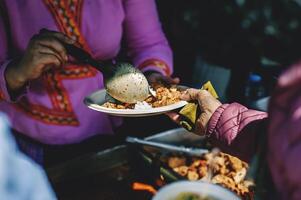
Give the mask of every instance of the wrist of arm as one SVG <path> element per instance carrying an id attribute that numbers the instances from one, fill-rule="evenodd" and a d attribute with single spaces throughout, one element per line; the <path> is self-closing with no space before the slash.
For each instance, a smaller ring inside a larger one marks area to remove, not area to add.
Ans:
<path id="1" fill-rule="evenodd" d="M 142 73 L 147 77 L 154 74 L 158 74 L 161 75 L 161 73 L 157 71 L 153 70 L 148 70 Z"/>
<path id="2" fill-rule="evenodd" d="M 5 71 L 5 79 L 7 83 L 8 88 L 10 92 L 16 92 L 20 90 L 26 85 L 27 81 L 24 75 L 20 70 L 18 66 L 18 61 L 13 61 L 9 63 L 6 70 Z"/>

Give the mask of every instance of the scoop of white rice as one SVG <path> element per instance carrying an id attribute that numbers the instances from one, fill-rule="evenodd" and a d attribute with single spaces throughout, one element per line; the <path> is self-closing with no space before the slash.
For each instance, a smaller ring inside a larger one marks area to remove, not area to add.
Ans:
<path id="1" fill-rule="evenodd" d="M 141 110 L 150 109 L 153 107 L 151 105 L 144 101 L 142 102 L 137 102 L 135 105 L 134 109 L 137 110 Z"/>

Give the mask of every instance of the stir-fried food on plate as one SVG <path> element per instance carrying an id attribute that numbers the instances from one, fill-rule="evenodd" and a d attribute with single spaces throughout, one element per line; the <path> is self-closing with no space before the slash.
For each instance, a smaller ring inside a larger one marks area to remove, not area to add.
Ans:
<path id="1" fill-rule="evenodd" d="M 174 86 L 170 87 L 162 86 L 164 85 L 153 85 L 152 87 L 156 95 L 154 96 L 150 95 L 145 101 L 136 103 L 137 104 L 118 103 L 105 102 L 102 106 L 109 108 L 118 109 L 145 109 L 166 106 L 179 102 L 180 100 L 181 91 L 175 87 Z"/>
<path id="2" fill-rule="evenodd" d="M 190 158 L 183 156 L 175 155 L 177 156 L 171 156 L 167 159 L 167 163 L 174 171 L 180 175 L 185 177 L 190 180 L 194 181 L 199 180 L 205 180 L 225 187 L 231 190 L 244 199 L 249 199 L 251 192 L 251 186 L 253 186 L 252 182 L 245 180 L 246 175 L 248 168 L 248 164 L 235 157 L 224 153 L 220 152 L 217 154 L 209 153 L 204 155 L 203 157 L 196 157 Z"/>

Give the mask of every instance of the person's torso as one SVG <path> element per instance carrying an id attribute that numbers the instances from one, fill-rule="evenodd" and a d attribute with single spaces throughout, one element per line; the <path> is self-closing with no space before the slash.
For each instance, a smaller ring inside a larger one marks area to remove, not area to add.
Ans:
<path id="1" fill-rule="evenodd" d="M 112 119 L 105 115 L 88 109 L 83 103 L 83 98 L 93 92 L 103 87 L 102 75 L 91 67 L 76 65 L 66 65 L 62 70 L 48 73 L 39 79 L 30 83 L 30 92 L 18 104 L 12 104 L 2 101 L 0 105 L 0 109 L 6 112 L 11 119 L 13 128 L 28 135 L 33 138 L 45 143 L 58 144 L 77 142 L 94 134 L 99 133 L 112 133 Z M 125 17 L 122 0 L 73 0 L 71 5 L 65 4 L 70 1 L 56 0 L 34 0 L 30 1 L 22 0 L 6 0 L 7 15 L 9 20 L 9 32 L 11 36 L 9 39 L 10 55 L 9 59 L 15 58 L 22 55 L 25 50 L 30 39 L 33 35 L 38 33 L 40 29 L 45 28 L 56 31 L 60 31 L 77 40 L 87 49 L 91 52 L 94 57 L 100 60 L 114 58 L 118 53 L 122 36 L 122 25 Z"/>

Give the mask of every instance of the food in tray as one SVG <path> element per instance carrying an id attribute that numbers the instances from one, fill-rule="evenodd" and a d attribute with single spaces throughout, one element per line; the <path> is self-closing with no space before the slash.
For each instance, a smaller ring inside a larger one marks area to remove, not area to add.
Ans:
<path id="1" fill-rule="evenodd" d="M 204 180 L 209 181 L 213 183 L 218 184 L 231 190 L 244 199 L 250 199 L 252 191 L 251 189 L 253 185 L 252 181 L 245 180 L 246 175 L 248 168 L 248 164 L 235 157 L 224 153 L 220 152 L 216 154 L 214 153 L 208 153 L 201 157 L 191 157 L 189 158 L 185 156 L 176 155 L 168 157 L 167 162 L 168 166 L 172 168 L 178 174 L 185 177 L 189 180 L 193 181 L 200 180 Z"/>
<path id="2" fill-rule="evenodd" d="M 152 85 L 153 91 L 154 89 L 155 96 L 150 95 L 145 101 L 136 103 L 136 104 L 119 103 L 115 103 L 107 102 L 102 105 L 103 106 L 107 108 L 120 109 L 135 109 L 139 110 L 142 109 L 146 109 L 160 107 L 170 105 L 179 102 L 180 100 L 181 91 L 176 87 L 175 86 L 167 87 L 160 84 L 156 84 L 158 85 Z"/>
<path id="3" fill-rule="evenodd" d="M 201 196 L 198 194 L 197 194 L 190 192 L 183 192 L 181 193 L 174 198 L 169 200 L 216 200 L 216 199 L 211 197 L 205 196 Z"/>

